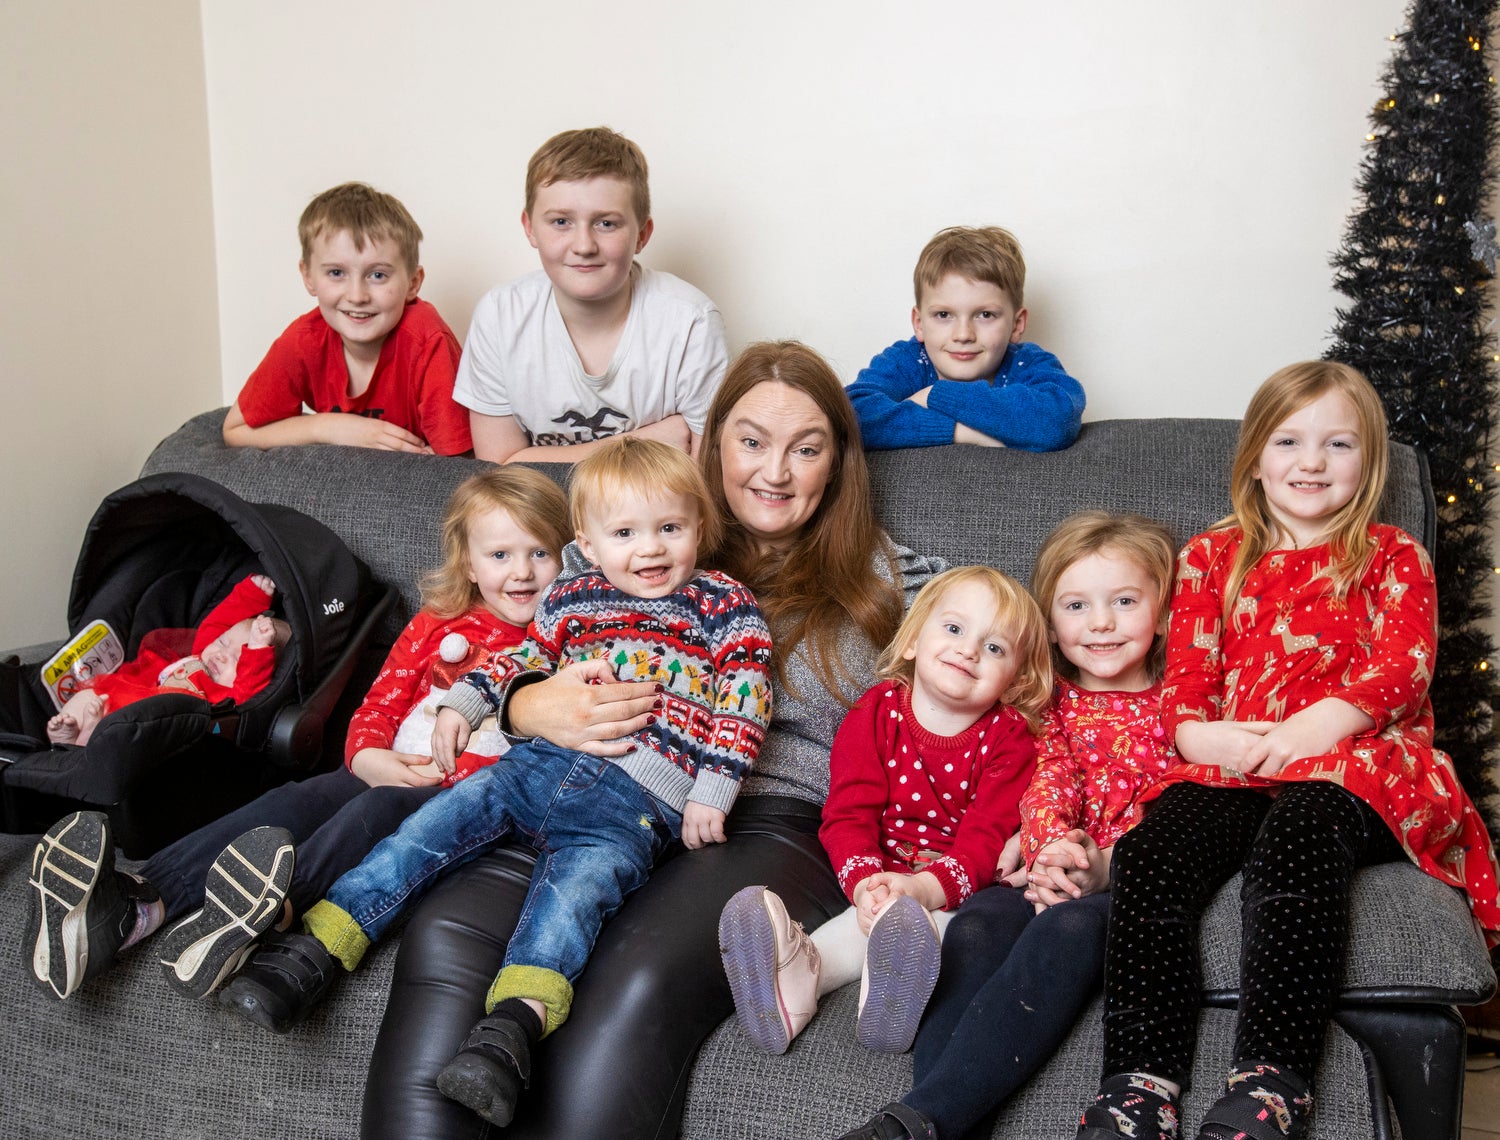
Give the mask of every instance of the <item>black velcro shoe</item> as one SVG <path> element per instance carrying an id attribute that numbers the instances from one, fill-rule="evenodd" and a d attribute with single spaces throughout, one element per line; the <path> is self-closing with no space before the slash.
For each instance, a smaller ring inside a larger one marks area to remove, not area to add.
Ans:
<path id="1" fill-rule="evenodd" d="M 937 1140 L 937 1130 L 932 1120 L 918 1110 L 901 1102 L 892 1102 L 881 1109 L 864 1125 L 841 1136 L 838 1140 Z"/>
<path id="2" fill-rule="evenodd" d="M 109 818 L 100 812 L 77 812 L 52 825 L 34 849 L 30 877 L 32 892 L 27 929 L 36 933 L 30 956 L 31 975 L 43 989 L 61 999 L 72 995 L 85 979 L 105 972 L 135 927 L 137 916 L 136 900 L 151 901 L 158 897 L 155 889 L 141 879 L 116 870 Z"/>
<path id="3" fill-rule="evenodd" d="M 316 938 L 307 933 L 274 933 L 267 936 L 230 981 L 220 990 L 219 1002 L 256 1024 L 278 1034 L 285 1033 L 304 1018 L 322 999 L 335 980 L 345 972 L 342 966 Z"/>
<path id="4" fill-rule="evenodd" d="M 247 957 L 257 939 L 276 923 L 292 878 L 295 856 L 291 833 L 280 827 L 258 827 L 238 837 L 217 857 L 206 876 L 204 906 L 163 935 L 159 960 L 169 984 L 190 998 L 202 998 L 218 987 Z"/>
<path id="5" fill-rule="evenodd" d="M 466 1106 L 490 1123 L 503 1127 L 511 1122 L 522 1087 L 529 1087 L 530 1047 L 525 1031 L 509 1013 L 494 1013 L 481 1020 L 471 1029 L 459 1052 L 437 1078 L 437 1087 L 445 1096 Z"/>

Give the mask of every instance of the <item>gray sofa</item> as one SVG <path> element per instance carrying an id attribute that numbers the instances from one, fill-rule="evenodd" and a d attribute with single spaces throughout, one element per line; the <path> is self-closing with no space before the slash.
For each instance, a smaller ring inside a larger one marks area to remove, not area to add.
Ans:
<path id="1" fill-rule="evenodd" d="M 17 1137 L 343 1137 L 357 1134 L 366 1061 L 381 1015 L 398 939 L 378 947 L 360 976 L 287 1038 L 273 1038 L 207 1003 L 191 1005 L 164 986 L 147 947 L 65 1003 L 54 1002 L 29 981 L 19 951 L 31 838 L 0 836 L 0 891 L 18 949 L 0 956 L 0 986 L 11 1048 L 0 1090 L 0 1121 Z M 1357 880 L 1346 986 L 1320 1072 L 1312 1135 L 1323 1140 L 1369 1137 L 1457 1138 L 1463 1075 L 1463 1029 L 1454 1006 L 1483 1000 L 1496 984 L 1488 956 L 1460 896 L 1404 864 L 1363 871 Z M 1183 540 L 1227 511 L 1227 470 L 1238 425 L 1228 420 L 1143 420 L 1089 423 L 1074 448 L 1050 456 L 964 447 L 885 453 L 870 457 L 881 519 L 898 542 L 958 562 L 989 562 L 1025 579 L 1041 537 L 1064 515 L 1091 506 L 1158 516 Z M 219 441 L 220 411 L 194 418 L 156 448 L 144 471 L 188 470 L 217 479 L 248 500 L 290 504 L 330 525 L 381 579 L 401 588 L 408 613 L 417 605 L 413 583 L 437 549 L 437 524 L 445 495 L 477 462 L 329 448 L 227 451 Z M 705 1041 L 690 1083 L 682 1135 L 691 1138 L 834 1136 L 910 1086 L 910 1058 L 868 1054 L 853 1042 L 854 991 L 837 993 L 784 1057 L 756 1054 L 731 1018 Z M 1239 946 L 1237 880 L 1213 903 L 1201 939 L 1205 986 L 1198 1061 L 1186 1106 L 1189 1131 L 1216 1093 L 1232 1044 Z M 1071 1137 L 1078 1112 L 1097 1081 L 1101 1039 L 1096 1005 L 1045 1069 L 1003 1109 L 993 1136 L 1037 1140 Z M 1416 454 L 1398 447 L 1385 515 L 1431 544 L 1434 508 L 1425 466 Z"/>

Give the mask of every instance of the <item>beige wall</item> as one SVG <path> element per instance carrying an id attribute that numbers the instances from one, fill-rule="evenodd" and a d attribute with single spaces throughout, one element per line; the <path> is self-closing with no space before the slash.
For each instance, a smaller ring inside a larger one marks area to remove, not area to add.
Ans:
<path id="1" fill-rule="evenodd" d="M 1014 228 L 1028 253 L 1032 337 L 1057 352 L 1088 387 L 1091 417 L 1176 414 L 1238 415 L 1251 388 L 1279 365 L 1321 353 L 1336 303 L 1327 260 L 1349 211 L 1369 108 L 1407 0 L 1140 0 L 1127 4 L 1063 0 L 1049 4 L 964 0 L 928 5 L 886 0 L 769 0 L 755 5 L 579 0 L 560 7 L 495 0 L 451 0 L 414 9 L 404 0 L 366 0 L 359 8 L 302 0 L 204 1 L 226 400 L 292 316 L 310 306 L 296 276 L 295 217 L 310 195 L 342 179 L 365 178 L 403 198 L 425 230 L 426 294 L 462 335 L 481 292 L 538 264 L 517 223 L 525 159 L 556 130 L 607 122 L 638 140 L 651 160 L 657 229 L 644 260 L 687 277 L 721 304 L 733 341 L 798 335 L 830 355 L 847 378 L 909 328 L 911 266 L 924 240 L 945 224 L 995 222 Z"/>
<path id="2" fill-rule="evenodd" d="M 216 402 L 219 389 L 217 312 L 201 27 L 195 0 L 154 0 L 150 5 L 89 3 L 84 0 L 10 0 L 0 13 L 0 246 L 5 252 L 0 284 L 0 418 L 4 426 L 0 543 L 0 647 L 64 636 L 68 587 L 83 529 L 103 495 L 135 477 L 152 444 L 186 418 Z"/>

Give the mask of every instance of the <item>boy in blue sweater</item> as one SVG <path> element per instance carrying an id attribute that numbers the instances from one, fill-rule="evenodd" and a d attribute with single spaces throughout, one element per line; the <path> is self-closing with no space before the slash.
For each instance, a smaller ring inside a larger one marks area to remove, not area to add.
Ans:
<path id="1" fill-rule="evenodd" d="M 949 227 L 935 235 L 920 254 L 914 274 L 916 304 L 911 313 L 915 338 L 899 342 L 876 356 L 848 390 L 868 449 L 888 449 L 964 443 L 1045 451 L 1067 448 L 1077 437 L 1085 404 L 1085 392 L 1052 354 L 1022 339 L 1028 316 L 1022 302 L 1026 266 L 1014 235 L 999 227 Z"/>

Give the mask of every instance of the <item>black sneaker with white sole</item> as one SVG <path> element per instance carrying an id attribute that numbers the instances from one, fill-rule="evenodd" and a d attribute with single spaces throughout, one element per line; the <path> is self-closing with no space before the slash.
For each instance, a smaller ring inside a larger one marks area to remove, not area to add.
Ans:
<path id="1" fill-rule="evenodd" d="M 259 938 L 278 921 L 292 877 L 295 859 L 292 835 L 282 827 L 253 828 L 230 843 L 212 864 L 206 877 L 203 907 L 177 924 L 161 938 L 159 960 L 168 982 L 178 991 L 192 998 L 206 997 L 237 969 Z"/>
<path id="2" fill-rule="evenodd" d="M 30 957 L 31 975 L 42 988 L 58 998 L 67 998 L 87 979 L 106 971 L 137 923 L 137 901 L 150 901 L 158 897 L 153 887 L 138 878 L 116 870 L 109 818 L 100 812 L 76 812 L 50 827 L 34 850 L 30 876 L 32 891 L 27 930 L 35 932 Z"/>

